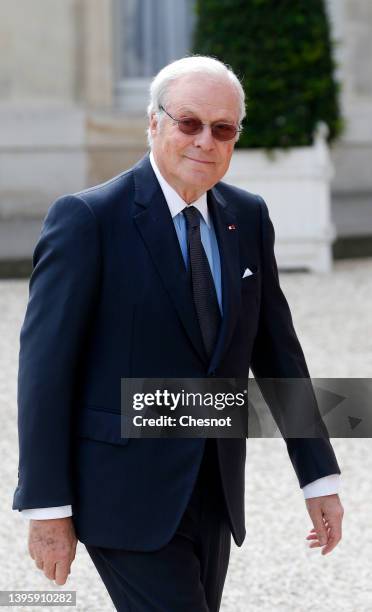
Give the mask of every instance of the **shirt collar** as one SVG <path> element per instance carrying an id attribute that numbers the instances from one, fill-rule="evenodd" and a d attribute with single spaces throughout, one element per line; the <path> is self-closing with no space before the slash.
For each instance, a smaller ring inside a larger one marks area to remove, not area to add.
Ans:
<path id="1" fill-rule="evenodd" d="M 153 152 L 151 150 L 149 158 L 154 172 L 162 190 L 170 211 L 172 218 L 176 216 L 184 209 L 187 204 L 164 178 L 160 172 L 154 158 Z M 195 201 L 190 203 L 198 209 L 208 227 L 210 227 L 210 219 L 207 202 L 207 193 L 205 192 Z"/>

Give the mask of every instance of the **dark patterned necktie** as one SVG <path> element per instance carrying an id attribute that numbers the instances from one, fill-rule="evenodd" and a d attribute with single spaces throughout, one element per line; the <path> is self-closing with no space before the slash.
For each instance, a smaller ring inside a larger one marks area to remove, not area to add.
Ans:
<path id="1" fill-rule="evenodd" d="M 211 358 L 216 343 L 221 321 L 221 317 L 213 278 L 205 251 L 201 241 L 200 228 L 200 215 L 197 209 L 193 206 L 188 205 L 183 211 L 186 219 L 187 231 L 187 237 L 189 264 L 191 271 L 192 286 L 193 296 L 199 323 L 204 344 L 208 358 Z"/>

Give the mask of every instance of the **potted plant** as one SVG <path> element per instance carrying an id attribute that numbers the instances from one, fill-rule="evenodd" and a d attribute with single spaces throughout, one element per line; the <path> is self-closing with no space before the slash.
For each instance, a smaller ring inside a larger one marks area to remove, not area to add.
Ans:
<path id="1" fill-rule="evenodd" d="M 334 233 L 330 212 L 330 182 L 333 172 L 328 146 L 340 135 L 342 128 L 338 97 L 339 87 L 334 77 L 335 65 L 333 59 L 329 24 L 323 0 L 299 0 L 295 2 L 272 0 L 200 0 L 196 2 L 197 22 L 194 38 L 194 52 L 214 56 L 229 64 L 240 77 L 247 96 L 247 117 L 226 180 L 262 196 L 266 199 L 276 231 L 276 254 L 280 268 L 304 268 L 327 272 L 331 267 L 331 249 Z"/>

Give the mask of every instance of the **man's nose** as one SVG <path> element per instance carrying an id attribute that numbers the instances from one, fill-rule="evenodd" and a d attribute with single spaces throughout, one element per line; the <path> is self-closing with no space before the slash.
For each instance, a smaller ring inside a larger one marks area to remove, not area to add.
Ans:
<path id="1" fill-rule="evenodd" d="M 211 150 L 215 148 L 215 141 L 212 134 L 211 126 L 203 125 L 203 128 L 201 132 L 195 136 L 194 141 L 194 145 L 201 148 L 205 150 Z"/>

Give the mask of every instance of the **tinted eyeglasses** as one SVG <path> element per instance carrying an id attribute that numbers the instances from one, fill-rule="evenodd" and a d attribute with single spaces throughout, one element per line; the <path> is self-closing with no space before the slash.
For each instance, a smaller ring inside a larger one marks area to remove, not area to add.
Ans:
<path id="1" fill-rule="evenodd" d="M 163 106 L 159 106 L 159 109 L 168 115 L 172 120 L 178 124 L 178 127 L 181 132 L 187 135 L 195 135 L 201 133 L 205 125 L 210 125 L 211 131 L 214 138 L 219 141 L 228 141 L 234 139 L 238 133 L 243 129 L 235 125 L 218 121 L 210 124 L 205 124 L 199 119 L 195 117 L 183 117 L 179 119 L 174 118 L 171 114 L 167 112 Z"/>

